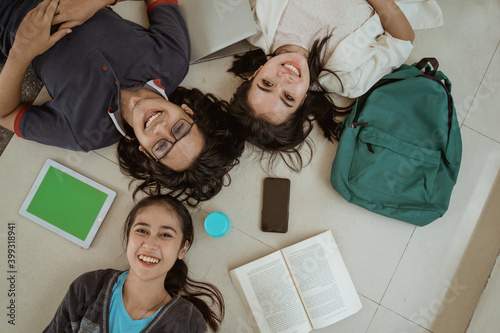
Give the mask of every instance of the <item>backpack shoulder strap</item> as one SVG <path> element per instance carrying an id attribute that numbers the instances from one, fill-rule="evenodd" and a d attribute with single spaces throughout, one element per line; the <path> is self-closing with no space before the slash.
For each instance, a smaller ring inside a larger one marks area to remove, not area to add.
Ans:
<path id="1" fill-rule="evenodd" d="M 434 76 L 436 73 L 438 69 L 439 65 L 439 63 L 436 58 L 434 58 L 428 57 L 430 58 L 425 58 L 421 59 L 418 63 L 414 64 L 414 67 L 421 71 L 425 74 L 427 75 Z"/>

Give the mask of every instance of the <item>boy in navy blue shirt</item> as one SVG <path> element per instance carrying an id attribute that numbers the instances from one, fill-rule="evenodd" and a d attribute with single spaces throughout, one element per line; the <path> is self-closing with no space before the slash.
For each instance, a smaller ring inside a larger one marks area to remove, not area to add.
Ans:
<path id="1" fill-rule="evenodd" d="M 190 53 L 188 32 L 175 0 L 145 0 L 150 25 L 148 29 L 122 18 L 106 6 L 114 0 L 72 1 L 78 5 L 70 7 L 69 0 L 25 0 L 2 2 L 0 6 L 0 49 L 6 62 L 0 76 L 0 125 L 15 132 L 19 137 L 67 149 L 85 151 L 106 147 L 120 140 L 119 157 L 122 171 L 143 181 L 138 188 L 153 194 L 166 187 L 177 194 L 185 193 L 196 201 L 208 199 L 219 192 L 228 171 L 237 163 L 244 143 L 231 134 L 225 103 L 196 91 L 175 90 L 188 72 Z M 21 82 L 28 66 L 43 82 L 53 100 L 41 105 L 20 105 Z M 208 119 L 206 107 L 214 110 Z M 225 132 L 224 137 L 211 134 Z M 186 181 L 186 173 L 191 174 L 190 181 Z M 207 172 L 214 175 L 208 179 Z"/>

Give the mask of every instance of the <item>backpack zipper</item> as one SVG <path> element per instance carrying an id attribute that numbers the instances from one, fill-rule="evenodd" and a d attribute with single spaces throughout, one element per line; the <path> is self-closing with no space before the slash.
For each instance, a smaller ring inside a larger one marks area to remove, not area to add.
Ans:
<path id="1" fill-rule="evenodd" d="M 351 124 L 351 128 L 354 128 L 358 126 L 367 126 L 368 124 L 368 122 L 352 122 Z M 355 118 L 355 120 L 358 116 L 358 113 Z"/>

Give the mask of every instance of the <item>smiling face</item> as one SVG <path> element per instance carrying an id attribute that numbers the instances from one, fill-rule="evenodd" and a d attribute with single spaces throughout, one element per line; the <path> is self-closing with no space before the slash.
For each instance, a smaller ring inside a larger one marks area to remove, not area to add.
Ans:
<path id="1" fill-rule="evenodd" d="M 153 146 L 162 139 L 175 143 L 167 155 L 158 161 L 174 171 L 183 171 L 187 169 L 200 154 L 203 148 L 205 143 L 203 135 L 196 123 L 192 127 L 187 134 L 179 140 L 176 140 L 179 124 L 193 124 L 193 111 L 185 104 L 178 106 L 166 100 L 161 96 L 151 91 L 142 89 L 136 92 L 122 91 L 122 113 L 125 120 L 133 129 L 136 136 L 140 144 L 140 150 L 148 156 L 154 159 L 154 155 L 152 152 Z M 181 118 L 185 120 L 180 122 Z"/>
<path id="2" fill-rule="evenodd" d="M 248 95 L 248 103 L 258 117 L 264 118 L 274 125 L 279 125 L 286 121 L 289 115 L 295 112 L 302 103 L 309 88 L 310 81 L 310 77 L 307 59 L 303 54 L 295 53 L 284 53 L 273 57 L 264 65 L 254 73 L 254 77 Z"/>
<path id="3" fill-rule="evenodd" d="M 181 223 L 177 214 L 169 207 L 154 204 L 143 208 L 139 211 L 130 229 L 127 246 L 127 257 L 130 267 L 129 275 L 133 276 L 145 281 L 156 281 L 160 282 L 164 281 L 166 275 L 175 263 L 177 259 L 183 259 L 189 245 L 187 241 L 183 242 L 184 237 L 181 227 Z"/>

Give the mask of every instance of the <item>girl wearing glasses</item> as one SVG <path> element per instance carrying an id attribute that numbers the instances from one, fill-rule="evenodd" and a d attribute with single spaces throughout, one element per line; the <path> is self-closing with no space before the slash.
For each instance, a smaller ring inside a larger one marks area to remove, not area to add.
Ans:
<path id="1" fill-rule="evenodd" d="M 256 0 L 253 9 L 260 32 L 247 40 L 260 49 L 237 57 L 230 71 L 245 79 L 232 98 L 230 111 L 246 130 L 248 141 L 264 151 L 271 152 L 274 157 L 281 155 L 292 169 L 299 171 L 303 164 L 299 151 L 312 129 L 312 120 L 317 121 L 325 136 L 328 140 L 339 139 L 340 125 L 336 117 L 345 115 L 346 108 L 336 107 L 328 93 L 354 98 L 366 92 L 378 79 L 403 63 L 411 52 L 414 33 L 406 17 L 392 0 L 313 0 L 309 1 L 287 0 L 268 1 Z"/>
<path id="2" fill-rule="evenodd" d="M 15 132 L 19 137 L 71 150 L 88 151 L 112 145 L 121 140 L 119 147 L 119 158 L 122 172 L 139 179 L 138 189 L 153 194 L 167 187 L 174 195 L 190 198 L 192 203 L 208 199 L 219 192 L 230 169 L 237 163 L 243 149 L 243 141 L 233 136 L 226 111 L 228 104 L 194 89 L 177 88 L 187 73 L 189 64 L 189 42 L 188 33 L 176 0 L 145 0 L 150 25 L 148 29 L 122 18 L 105 5 L 117 4 L 114 0 L 23 0 L 0 2 L 0 61 L 6 61 L 0 76 L 0 125 Z M 41 105 L 22 105 L 20 101 L 22 81 L 28 66 L 40 78 L 53 100 Z M 173 125 L 182 119 L 182 134 L 172 132 Z"/>
<path id="3" fill-rule="evenodd" d="M 213 285 L 192 280 L 188 276 L 188 268 L 183 259 L 193 241 L 193 225 L 188 211 L 181 203 L 171 196 L 157 196 L 144 198 L 132 210 L 126 220 L 123 235 L 126 246 L 126 254 L 131 269 L 123 272 L 112 269 L 89 272 L 82 275 L 73 282 L 51 322 L 44 332 L 77 332 L 92 328 L 92 331 L 107 332 L 170 332 L 175 333 L 206 332 L 208 325 L 214 332 L 218 330 L 224 315 L 224 301 L 218 289 Z M 217 309 L 212 309 L 209 304 Z"/>

